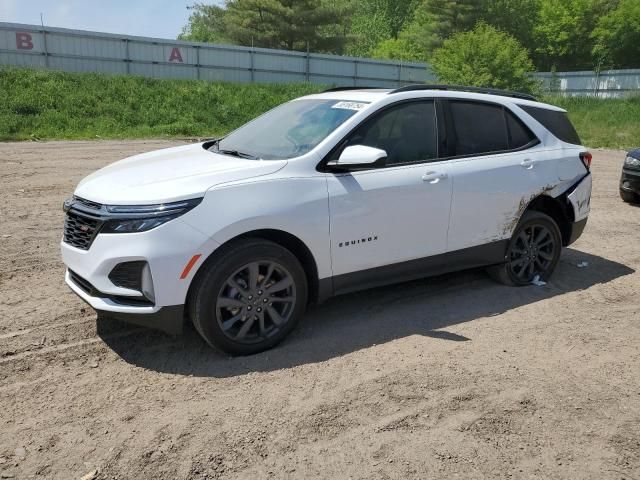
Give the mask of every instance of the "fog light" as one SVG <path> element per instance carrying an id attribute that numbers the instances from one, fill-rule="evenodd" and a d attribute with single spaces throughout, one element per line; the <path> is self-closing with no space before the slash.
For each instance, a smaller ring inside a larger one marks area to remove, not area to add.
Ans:
<path id="1" fill-rule="evenodd" d="M 124 262 L 115 266 L 108 276 L 110 280 L 115 286 L 132 290 L 137 291 L 148 300 L 155 304 L 155 296 L 152 277 L 149 265 L 146 261 L 134 261 L 130 262 Z"/>

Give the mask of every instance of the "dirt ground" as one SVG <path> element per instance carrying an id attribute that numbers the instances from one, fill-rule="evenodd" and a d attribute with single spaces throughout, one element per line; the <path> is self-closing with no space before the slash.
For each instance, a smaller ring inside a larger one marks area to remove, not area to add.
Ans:
<path id="1" fill-rule="evenodd" d="M 247 358 L 228 358 L 209 349 L 191 329 L 182 337 L 173 337 L 107 320 L 96 321 L 95 313 L 65 287 L 59 249 L 63 216 L 60 204 L 84 175 L 124 156 L 170 145 L 164 141 L 103 142 L 0 143 L 0 478 L 112 479 L 288 478 L 365 479 L 507 478 L 640 480 L 640 209 L 620 202 L 617 184 L 624 152 L 595 151 L 592 213 L 584 236 L 563 254 L 558 270 L 548 286 L 513 289 L 495 284 L 480 271 L 464 272 L 336 298 L 309 312 L 293 336 L 273 351 Z"/>

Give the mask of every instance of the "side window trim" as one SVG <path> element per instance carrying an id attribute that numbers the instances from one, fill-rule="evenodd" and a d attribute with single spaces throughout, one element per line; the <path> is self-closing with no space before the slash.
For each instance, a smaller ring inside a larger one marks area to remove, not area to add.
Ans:
<path id="1" fill-rule="evenodd" d="M 434 98 L 436 118 L 437 138 L 437 158 L 433 161 L 439 161 L 443 156 L 446 151 L 447 145 L 447 134 L 448 130 L 446 122 L 446 117 L 444 111 L 444 106 L 441 98 Z"/>
<path id="2" fill-rule="evenodd" d="M 488 156 L 500 154 L 521 152 L 538 145 L 541 143 L 537 136 L 531 130 L 511 109 L 502 104 L 484 100 L 479 100 L 453 97 L 455 98 L 440 98 L 443 105 L 443 111 L 445 118 L 445 123 L 447 130 L 447 137 L 446 142 L 448 147 L 446 150 L 447 156 L 438 158 L 438 161 L 462 159 Z M 455 130 L 453 127 L 453 116 L 451 112 L 451 102 L 460 101 L 468 103 L 486 104 L 501 107 L 503 112 L 505 126 L 508 136 L 509 149 L 488 152 L 460 155 L 449 155 L 451 151 L 450 146 L 455 143 L 456 139 Z M 529 130 L 535 139 L 523 146 L 518 148 L 511 148 L 511 136 L 507 121 L 506 112 L 510 113 Z"/>
<path id="3" fill-rule="evenodd" d="M 357 125 L 352 128 L 329 152 L 316 166 L 316 170 L 320 172 L 329 172 L 325 165 L 330 161 L 336 159 L 336 154 L 343 151 L 346 145 L 354 134 L 362 127 L 366 126 L 370 122 L 374 121 L 389 110 L 402 105 L 417 103 L 430 103 L 434 104 L 434 110 L 436 134 L 436 138 L 439 139 L 439 126 L 442 119 L 438 112 L 438 103 L 441 98 L 433 97 L 425 97 L 398 101 L 385 106 L 373 113 Z M 432 159 L 410 162 L 396 163 L 379 167 L 374 167 L 362 171 L 383 170 L 389 168 L 430 163 L 443 160 L 440 156 L 441 148 L 439 140 L 436 145 L 436 157 Z"/>

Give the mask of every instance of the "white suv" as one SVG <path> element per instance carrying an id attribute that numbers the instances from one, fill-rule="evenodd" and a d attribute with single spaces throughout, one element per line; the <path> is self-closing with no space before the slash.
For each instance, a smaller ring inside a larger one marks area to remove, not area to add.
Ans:
<path id="1" fill-rule="evenodd" d="M 528 285 L 537 277 L 546 281 L 555 269 L 562 249 L 580 237 L 587 221 L 591 191 L 590 154 L 586 152 L 564 111 L 518 93 L 467 88 L 419 85 L 396 89 L 335 89 L 291 101 L 268 112 L 221 139 L 138 155 L 112 164 L 85 178 L 65 205 L 66 215 L 62 248 L 68 286 L 99 313 L 179 334 L 187 317 L 209 344 L 232 354 L 250 354 L 271 347 L 290 333 L 309 303 L 318 303 L 333 295 L 468 268 L 486 266 L 493 277 L 508 285 Z"/>

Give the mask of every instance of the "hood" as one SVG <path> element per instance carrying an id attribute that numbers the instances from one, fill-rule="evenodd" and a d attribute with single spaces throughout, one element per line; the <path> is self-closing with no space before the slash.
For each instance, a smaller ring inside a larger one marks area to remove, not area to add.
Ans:
<path id="1" fill-rule="evenodd" d="M 112 164 L 97 171 L 83 179 L 76 188 L 75 195 L 100 204 L 129 205 L 164 203 L 202 196 L 211 187 L 224 183 L 247 179 L 275 173 L 286 165 L 286 160 L 268 161 L 244 159 L 210 152 L 202 148 L 204 144 L 200 143 L 154 151 L 130 157 Z"/>

